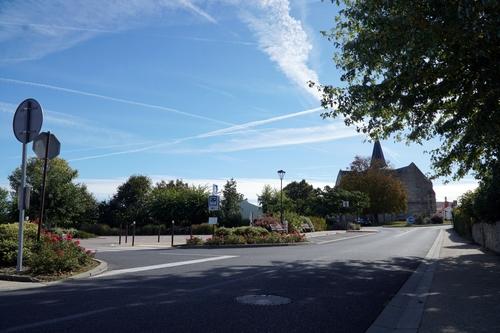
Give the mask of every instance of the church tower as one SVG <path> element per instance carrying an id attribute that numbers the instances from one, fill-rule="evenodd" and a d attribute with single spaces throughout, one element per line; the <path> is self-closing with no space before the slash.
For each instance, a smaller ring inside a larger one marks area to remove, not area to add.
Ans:
<path id="1" fill-rule="evenodd" d="M 376 140 L 374 144 L 371 160 L 371 162 L 370 166 L 373 167 L 375 166 L 379 168 L 383 168 L 387 167 L 387 165 L 379 140 Z"/>

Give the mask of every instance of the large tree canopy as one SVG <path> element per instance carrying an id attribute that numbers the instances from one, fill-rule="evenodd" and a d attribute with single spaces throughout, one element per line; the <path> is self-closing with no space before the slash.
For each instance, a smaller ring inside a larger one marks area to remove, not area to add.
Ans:
<path id="1" fill-rule="evenodd" d="M 481 179 L 498 162 L 500 143 L 500 2 L 496 0 L 472 1 L 447 0 L 443 1 L 426 0 L 418 1 L 397 0 L 393 1 L 375 1 L 337 0 L 337 4 L 342 6 L 333 29 L 324 33 L 329 40 L 333 41 L 338 50 L 335 60 L 342 73 L 343 86 L 323 86 L 319 88 L 323 93 L 322 105 L 329 110 L 324 117 L 344 117 L 346 124 L 352 125 L 375 138 L 385 138 L 393 134 L 411 141 L 420 142 L 438 136 L 443 145 L 431 152 L 435 176 L 451 176 L 457 180 L 473 170 Z"/>
<path id="2" fill-rule="evenodd" d="M 83 223 L 90 222 L 94 222 L 97 217 L 97 205 L 94 197 L 89 192 L 84 184 L 74 182 L 78 175 L 78 171 L 70 167 L 66 160 L 55 158 L 49 162 L 49 167 L 47 175 L 46 202 L 45 217 L 46 225 L 62 227 L 78 227 Z M 35 158 L 29 158 L 27 165 L 27 183 L 33 186 L 31 194 L 30 207 L 26 214 L 33 219 L 39 216 L 41 201 L 41 196 L 43 161 Z M 9 177 L 9 180 L 12 191 L 17 193 L 18 188 L 21 182 L 21 170 L 18 166 Z"/>

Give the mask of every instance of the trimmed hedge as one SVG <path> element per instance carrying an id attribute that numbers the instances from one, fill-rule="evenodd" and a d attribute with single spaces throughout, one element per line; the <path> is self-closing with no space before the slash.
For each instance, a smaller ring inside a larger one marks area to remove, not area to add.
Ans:
<path id="1" fill-rule="evenodd" d="M 18 233 L 19 223 L 11 223 L 9 224 L 0 224 L 0 266 L 4 267 L 16 265 L 18 246 Z M 36 239 L 38 225 L 29 222 L 24 224 L 23 232 L 24 236 L 23 257 L 26 262 L 31 258 L 33 245 Z"/>

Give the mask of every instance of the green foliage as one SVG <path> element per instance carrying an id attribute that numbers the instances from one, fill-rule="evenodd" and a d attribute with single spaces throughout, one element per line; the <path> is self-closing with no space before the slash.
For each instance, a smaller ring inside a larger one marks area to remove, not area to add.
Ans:
<path id="1" fill-rule="evenodd" d="M 314 196 L 315 194 L 313 186 L 309 184 L 304 180 L 298 182 L 294 181 L 285 186 L 283 190 L 287 197 L 291 200 L 293 206 L 292 210 L 302 215 L 306 214 L 310 214 L 311 209 L 311 201 L 314 200 Z"/>
<path id="2" fill-rule="evenodd" d="M 430 219 L 432 224 L 443 224 L 443 218 L 441 216 L 437 215 L 433 215 Z"/>
<path id="3" fill-rule="evenodd" d="M 33 252 L 27 263 L 30 268 L 30 272 L 36 275 L 43 274 L 57 274 L 75 271 L 89 264 L 92 259 L 90 252 L 86 252 L 84 248 L 80 247 L 78 241 L 73 241 L 71 237 L 62 237 L 55 234 L 47 233 L 42 235 L 40 242 L 34 244 L 33 248 Z"/>
<path id="4" fill-rule="evenodd" d="M 247 227 L 247 229 L 243 231 L 243 229 L 236 234 L 234 231 L 226 235 L 222 236 L 217 235 L 214 237 L 210 238 L 205 241 L 205 245 L 228 245 L 241 244 L 239 245 L 248 244 L 265 244 L 288 243 L 305 242 L 305 236 L 299 233 L 283 234 L 272 232 L 267 232 L 267 230 L 261 228 L 251 229 L 253 227 Z"/>
<path id="5" fill-rule="evenodd" d="M 0 267 L 16 266 L 18 247 L 18 233 L 19 223 L 11 223 L 9 224 L 0 224 Z M 32 223 L 25 223 L 23 230 L 24 239 L 23 258 L 28 261 L 31 256 L 33 245 L 36 240 L 37 229 L 37 225 Z"/>
<path id="6" fill-rule="evenodd" d="M 280 223 L 279 219 L 273 216 L 267 215 L 265 215 L 255 220 L 253 224 L 255 225 L 253 226 L 261 227 L 266 229 L 270 229 L 270 225 L 274 224 L 278 224 Z"/>
<path id="7" fill-rule="evenodd" d="M 324 217 L 312 216 L 310 217 L 309 218 L 314 226 L 314 230 L 317 231 L 323 231 L 327 230 L 327 227 L 326 220 Z"/>
<path id="8" fill-rule="evenodd" d="M 192 230 L 193 234 L 198 235 L 208 235 L 212 234 L 213 230 L 213 225 L 209 225 L 208 223 L 205 223 L 201 224 L 193 224 L 192 226 Z"/>
<path id="9" fill-rule="evenodd" d="M 93 222 L 97 217 L 97 205 L 95 199 L 88 191 L 85 185 L 72 182 L 78 177 L 78 172 L 70 167 L 66 161 L 60 158 L 56 158 L 50 161 L 47 176 L 46 199 L 46 225 L 70 228 L 77 228 L 83 223 Z M 43 164 L 42 160 L 35 158 L 29 158 L 27 165 L 27 183 L 33 186 L 30 203 L 30 208 L 26 213 L 33 220 L 39 215 L 41 203 L 41 193 Z M 16 194 L 21 181 L 21 169 L 17 167 L 9 177 L 10 184 L 11 188 Z"/>
<path id="10" fill-rule="evenodd" d="M 241 225 L 242 219 L 240 212 L 240 203 L 243 199 L 243 195 L 237 192 L 237 185 L 235 179 L 231 179 L 226 182 L 223 191 L 223 198 L 221 202 L 222 225 L 227 226 L 234 226 Z"/>
<path id="11" fill-rule="evenodd" d="M 188 245 L 203 245 L 203 243 L 204 243 L 202 239 L 198 237 L 187 238 L 186 243 Z"/>
<path id="12" fill-rule="evenodd" d="M 119 228 L 111 227 L 109 225 L 103 224 L 83 224 L 80 230 L 93 234 L 100 236 L 112 236 L 119 235 Z"/>
<path id="13" fill-rule="evenodd" d="M 8 223 L 10 220 L 10 216 L 9 212 L 11 205 L 10 201 L 9 200 L 9 195 L 8 191 L 3 188 L 0 187 L 0 224 L 3 223 Z"/>
<path id="14" fill-rule="evenodd" d="M 338 87 L 326 86 L 320 88 L 324 94 L 322 104 L 329 108 L 324 117 L 344 117 L 346 125 L 356 125 L 359 131 L 370 134 L 374 138 L 396 135 L 418 143 L 437 136 L 443 140 L 440 146 L 431 152 L 435 176 L 452 176 L 456 179 L 461 178 L 471 170 L 483 179 L 498 161 L 500 154 L 500 78 L 498 30 L 500 13 L 500 1 L 436 1 L 432 0 L 416 1 L 359 1 L 343 0 L 339 14 L 334 29 L 323 34 L 333 42 L 338 52 L 335 57 L 337 67 L 342 71 L 341 82 Z"/>
<path id="15" fill-rule="evenodd" d="M 114 208 L 115 215 L 122 223 L 129 223 L 136 221 L 137 225 L 141 226 L 148 223 L 149 218 L 147 210 L 148 197 L 151 192 L 152 183 L 150 178 L 142 175 L 132 175 L 126 182 L 119 186 L 117 192 L 110 201 L 110 206 Z"/>
<path id="16" fill-rule="evenodd" d="M 258 197 L 258 201 L 262 208 L 263 214 L 270 214 L 279 215 L 281 208 L 281 193 L 279 190 L 271 188 L 269 185 L 265 185 L 262 192 Z M 282 196 L 283 200 L 283 211 L 294 211 L 293 205 L 293 201 L 288 197 L 284 191 Z"/>
<path id="17" fill-rule="evenodd" d="M 152 191 L 149 200 L 149 211 L 152 218 L 160 223 L 170 226 L 172 220 L 174 220 L 177 226 L 189 226 L 192 224 L 199 224 L 208 221 L 208 210 L 207 206 L 208 200 L 208 193 L 206 187 L 200 187 L 190 186 L 178 180 L 176 183 L 158 183 Z"/>
<path id="18" fill-rule="evenodd" d="M 388 213 L 400 213 L 405 211 L 407 207 L 407 196 L 406 191 L 402 183 L 391 174 L 391 170 L 385 168 L 373 167 L 364 170 L 358 171 L 356 161 L 360 158 L 356 156 L 356 159 L 351 166 L 351 172 L 343 176 L 338 187 L 350 191 L 357 191 L 365 194 L 370 199 L 367 206 L 365 201 L 363 206 L 356 207 L 355 212 L 358 214 L 362 212 L 374 215 L 376 218 L 379 214 Z"/>
<path id="19" fill-rule="evenodd" d="M 302 220 L 301 216 L 294 212 L 287 211 L 284 215 L 284 219 L 289 222 L 288 223 L 288 231 L 291 232 L 301 232 L 302 228 L 303 218 Z"/>

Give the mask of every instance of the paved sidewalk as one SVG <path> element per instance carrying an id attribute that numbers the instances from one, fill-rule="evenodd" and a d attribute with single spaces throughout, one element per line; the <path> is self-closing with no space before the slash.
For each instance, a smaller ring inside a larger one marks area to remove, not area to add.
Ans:
<path id="1" fill-rule="evenodd" d="M 464 240 L 455 233 L 452 228 L 444 230 L 444 237 L 430 292 L 427 298 L 419 332 L 423 333 L 436 332 L 456 333 L 469 332 L 500 332 L 500 256 L 492 253 L 482 251 L 479 247 Z"/>

